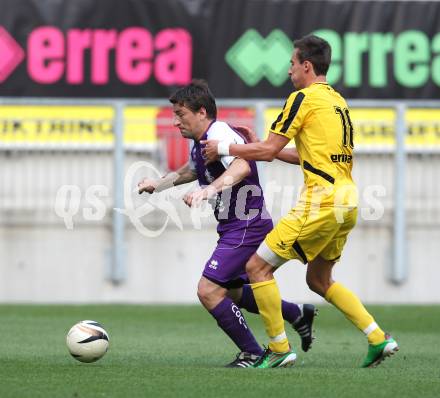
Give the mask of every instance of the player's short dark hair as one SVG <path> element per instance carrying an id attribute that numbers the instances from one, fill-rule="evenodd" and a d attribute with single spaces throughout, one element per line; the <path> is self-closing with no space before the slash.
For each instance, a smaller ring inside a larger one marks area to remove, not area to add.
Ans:
<path id="1" fill-rule="evenodd" d="M 327 41 L 315 35 L 307 35 L 300 39 L 294 41 L 294 48 L 298 49 L 297 56 L 300 62 L 309 61 L 313 66 L 314 71 L 317 76 L 322 75 L 326 75 L 330 65 L 331 59 L 331 47 Z"/>
<path id="2" fill-rule="evenodd" d="M 173 104 L 178 104 L 186 107 L 192 111 L 195 112 L 199 111 L 202 107 L 205 108 L 207 115 L 210 119 L 216 119 L 217 115 L 217 109 L 214 97 L 211 92 L 206 81 L 199 79 L 194 79 L 190 84 L 179 89 L 170 96 L 169 101 Z"/>

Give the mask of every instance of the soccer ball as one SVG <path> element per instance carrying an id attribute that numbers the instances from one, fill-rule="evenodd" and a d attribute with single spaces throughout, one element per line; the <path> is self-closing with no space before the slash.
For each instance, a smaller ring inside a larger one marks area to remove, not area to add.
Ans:
<path id="1" fill-rule="evenodd" d="M 74 325 L 69 331 L 66 338 L 66 343 L 69 351 L 72 356 L 79 361 L 88 363 L 97 361 L 99 359 L 107 352 L 109 344 L 109 337 L 102 325 L 97 322 L 90 320 L 84 320 Z"/>

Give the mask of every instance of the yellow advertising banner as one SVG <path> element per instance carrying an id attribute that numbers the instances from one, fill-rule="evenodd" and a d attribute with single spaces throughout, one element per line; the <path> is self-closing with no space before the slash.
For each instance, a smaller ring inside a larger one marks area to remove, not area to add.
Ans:
<path id="1" fill-rule="evenodd" d="M 79 147 L 88 146 L 111 145 L 113 141 L 113 135 L 114 109 L 109 106 L 0 106 L 0 145 L 11 144 L 35 144 L 41 146 L 54 144 Z M 156 143 L 156 121 L 159 107 L 125 107 L 124 114 L 125 129 L 124 134 L 124 143 L 130 145 L 145 144 L 150 145 Z"/>
<path id="2" fill-rule="evenodd" d="M 113 133 L 114 109 L 110 106 L 13 106 L 0 106 L 0 147 L 15 145 L 25 145 L 43 147 L 57 145 L 77 148 L 107 146 L 113 144 Z M 352 108 L 350 112 L 355 129 L 355 148 L 393 149 L 395 143 L 394 130 L 396 117 L 394 109 Z M 158 114 L 162 108 L 151 106 L 127 106 L 124 111 L 124 121 L 125 125 L 124 138 L 125 145 L 143 148 L 155 147 L 157 143 L 157 136 Z M 406 116 L 407 131 L 406 140 L 407 147 L 411 149 L 424 148 L 440 148 L 440 109 L 408 109 Z M 271 124 L 277 118 L 281 108 L 268 108 L 265 112 L 265 131 L 268 132 Z"/>

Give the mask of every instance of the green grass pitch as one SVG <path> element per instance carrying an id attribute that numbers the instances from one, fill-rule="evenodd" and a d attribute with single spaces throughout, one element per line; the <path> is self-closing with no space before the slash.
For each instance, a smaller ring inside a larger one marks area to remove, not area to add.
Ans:
<path id="1" fill-rule="evenodd" d="M 199 306 L 135 306 L 129 305 L 63 306 L 1 305 L 0 310 L 0 398 L 47 397 L 207 397 L 352 397 L 356 398 L 367 397 L 440 397 L 440 306 L 373 306 L 369 307 L 378 322 L 386 327 L 399 342 L 401 349 L 398 354 L 375 369 L 360 369 L 359 366 L 366 352 L 366 340 L 343 316 L 330 306 L 322 306 L 316 322 L 316 339 L 312 351 L 306 354 L 299 351 L 297 364 L 294 368 L 265 370 L 247 369 L 226 369 L 221 366 L 232 360 L 237 350 L 218 328 L 214 320 Z M 110 335 L 110 350 L 103 359 L 93 364 L 81 364 L 69 356 L 65 344 L 65 334 L 75 322 L 84 319 L 93 319 L 102 323 Z M 266 342 L 261 321 L 257 315 L 245 314 L 261 343 Z M 299 340 L 293 330 L 289 328 L 290 341 L 297 347 Z"/>

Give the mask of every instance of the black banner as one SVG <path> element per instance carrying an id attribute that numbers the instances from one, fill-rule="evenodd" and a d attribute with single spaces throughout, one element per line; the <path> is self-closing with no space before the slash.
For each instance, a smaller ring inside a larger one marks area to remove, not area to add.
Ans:
<path id="1" fill-rule="evenodd" d="M 287 74 L 294 39 L 310 33 L 315 33 L 327 39 L 332 44 L 333 60 L 328 76 L 328 81 L 348 98 L 440 98 L 440 2 L 359 1 L 201 0 L 77 0 L 73 1 L 31 0 L 0 0 L 0 96 L 90 97 L 111 97 L 164 98 L 179 85 L 187 84 L 194 77 L 205 78 L 218 98 L 283 98 L 293 88 Z"/>

